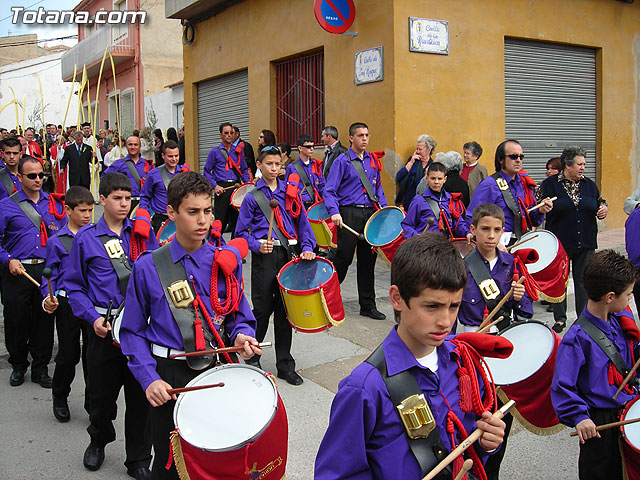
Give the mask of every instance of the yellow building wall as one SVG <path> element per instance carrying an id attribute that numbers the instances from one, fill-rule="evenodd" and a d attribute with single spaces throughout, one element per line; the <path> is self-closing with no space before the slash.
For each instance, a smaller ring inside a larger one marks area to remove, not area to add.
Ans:
<path id="1" fill-rule="evenodd" d="M 640 5 L 598 0 L 538 0 L 534 2 L 521 0 L 472 0 L 449 2 L 434 0 L 395 0 L 395 62 L 397 74 L 395 78 L 395 128 L 398 152 L 406 159 L 413 151 L 417 135 L 424 132 L 433 136 L 438 143 L 436 151 L 455 150 L 462 153 L 462 144 L 474 139 L 484 147 L 482 162 L 492 173 L 495 148 L 505 138 L 504 37 L 511 37 L 571 44 L 597 48 L 598 88 L 598 151 L 588 152 L 592 159 L 597 152 L 599 185 L 610 208 L 606 224 L 608 228 L 622 227 L 626 216 L 622 210 L 624 199 L 635 189 L 638 164 L 638 73 L 640 18 Z M 449 21 L 450 54 L 443 55 L 409 52 L 408 22 L 409 16 Z"/>

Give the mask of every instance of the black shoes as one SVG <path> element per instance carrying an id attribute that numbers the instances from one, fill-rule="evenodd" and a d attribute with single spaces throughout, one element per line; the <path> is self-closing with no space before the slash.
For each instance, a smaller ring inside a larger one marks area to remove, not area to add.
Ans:
<path id="1" fill-rule="evenodd" d="M 83 464 L 86 469 L 93 471 L 97 471 L 101 466 L 104 460 L 105 456 L 104 447 L 91 442 L 85 451 L 83 459 Z"/>
<path id="2" fill-rule="evenodd" d="M 53 415 L 59 422 L 64 423 L 70 421 L 70 413 L 67 401 L 66 399 L 56 399 L 54 396 L 53 401 Z"/>
<path id="3" fill-rule="evenodd" d="M 361 310 L 359 315 L 371 318 L 375 320 L 382 320 L 386 319 L 386 315 L 379 311 L 374 307 L 372 310 Z"/>
<path id="4" fill-rule="evenodd" d="M 18 370 L 13 370 L 10 376 L 10 385 L 15 387 L 20 385 L 24 383 L 24 380 L 25 372 Z"/>
<path id="5" fill-rule="evenodd" d="M 554 325 L 552 326 L 552 330 L 557 333 L 561 333 L 564 329 L 566 325 L 566 322 L 560 321 L 556 321 Z"/>
<path id="6" fill-rule="evenodd" d="M 41 373 L 31 377 L 32 382 L 40 384 L 41 387 L 49 389 L 52 388 L 52 378 L 45 372 Z"/>
<path id="7" fill-rule="evenodd" d="M 289 384 L 296 386 L 300 385 L 304 382 L 303 381 L 302 377 L 298 375 L 295 371 L 290 371 L 286 372 L 279 372 L 277 376 L 282 379 L 286 380 Z"/>
<path id="8" fill-rule="evenodd" d="M 128 475 L 138 480 L 147 480 L 152 478 L 151 475 L 151 471 L 146 467 L 140 467 L 138 468 L 132 469 L 128 469 L 127 472 Z"/>

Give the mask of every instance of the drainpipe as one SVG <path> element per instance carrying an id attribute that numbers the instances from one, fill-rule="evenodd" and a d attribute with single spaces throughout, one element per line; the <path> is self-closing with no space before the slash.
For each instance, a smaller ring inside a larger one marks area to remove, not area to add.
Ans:
<path id="1" fill-rule="evenodd" d="M 145 126 L 144 103 L 144 93 L 143 76 L 141 58 L 141 38 L 140 23 L 138 22 L 134 24 L 135 34 L 135 49 L 134 64 L 136 79 L 136 93 L 135 97 L 136 101 L 137 122 L 137 128 L 141 129 Z M 135 11 L 140 11 L 140 0 L 135 0 Z"/>

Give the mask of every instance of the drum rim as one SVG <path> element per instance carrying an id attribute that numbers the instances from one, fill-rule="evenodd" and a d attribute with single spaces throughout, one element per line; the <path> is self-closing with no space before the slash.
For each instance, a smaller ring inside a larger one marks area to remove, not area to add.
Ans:
<path id="1" fill-rule="evenodd" d="M 308 214 L 312 209 L 321 204 L 325 204 L 324 200 L 321 200 L 316 202 L 307 210 L 307 215 L 309 222 L 313 223 L 320 224 L 324 221 L 325 221 L 331 218 L 330 214 L 327 218 L 311 219 Z"/>
<path id="2" fill-rule="evenodd" d="M 559 240 L 556 235 L 552 232 L 546 229 L 537 229 L 537 230 L 528 232 L 523 235 L 520 240 L 521 241 L 527 236 L 531 236 L 537 234 L 548 234 L 555 239 L 556 249 L 555 255 L 547 265 L 543 268 L 541 268 L 535 272 L 530 272 L 532 276 L 542 271 L 551 265 L 558 256 L 560 249 L 561 244 Z M 513 254 L 518 250 L 526 248 L 530 248 L 530 242 L 528 242 L 513 249 L 509 252 Z M 532 265 L 537 263 L 540 261 L 540 257 L 536 262 L 532 262 L 531 264 L 526 264 L 528 270 L 529 270 L 528 265 Z M 538 252 L 537 248 L 535 252 Z"/>
<path id="3" fill-rule="evenodd" d="M 636 446 L 630 443 L 627 436 L 626 431 L 626 427 L 633 427 L 638 428 L 638 423 L 627 425 L 622 425 L 618 428 L 620 428 L 621 435 L 624 440 L 630 448 L 639 453 L 640 453 L 640 446 Z M 620 420 L 626 420 L 626 416 L 628 412 L 634 404 L 640 401 L 640 396 L 637 396 L 626 404 L 620 416 Z"/>
<path id="4" fill-rule="evenodd" d="M 190 442 L 181 435 L 179 426 L 177 424 L 177 415 L 178 407 L 181 403 L 181 399 L 184 398 L 184 393 L 179 394 L 174 406 L 173 417 L 174 428 L 178 431 L 181 440 L 187 443 L 198 450 L 209 452 L 224 452 L 237 450 L 254 441 L 262 435 L 270 425 L 278 412 L 278 401 L 280 397 L 277 386 L 273 380 L 269 378 L 270 374 L 254 366 L 246 364 L 232 363 L 217 366 L 207 370 L 198 375 L 185 385 L 185 387 L 193 386 L 195 381 L 204 374 L 210 375 L 215 371 L 220 371 L 231 368 L 240 368 L 253 370 L 259 373 L 269 381 L 273 388 L 274 394 L 274 404 L 272 414 L 268 421 L 259 432 L 241 443 L 221 449 L 210 449 L 195 445 Z"/>
<path id="5" fill-rule="evenodd" d="M 402 208 L 395 206 L 387 206 L 380 209 L 375 212 L 371 216 L 367 221 L 363 233 L 365 239 L 371 246 L 376 247 L 383 247 L 390 244 L 394 241 L 398 239 L 403 233 L 402 225 L 400 223 L 400 230 L 397 236 L 391 240 L 381 244 L 373 243 L 369 240 L 367 233 L 371 222 L 380 212 L 393 209 L 398 210 L 403 214 L 403 219 L 406 218 L 406 214 Z"/>
<path id="6" fill-rule="evenodd" d="M 122 323 L 122 322 L 124 315 L 124 309 L 122 309 L 117 317 L 113 320 L 112 329 L 112 337 L 115 342 L 119 345 L 121 345 L 119 334 Z"/>
<path id="7" fill-rule="evenodd" d="M 162 246 L 163 246 L 171 241 L 172 241 L 176 234 L 174 233 L 170 238 L 165 241 L 161 243 L 160 240 L 160 235 L 164 229 L 166 225 L 170 222 L 176 224 L 171 219 L 167 218 L 161 225 L 156 236 L 161 247 Z"/>
<path id="8" fill-rule="evenodd" d="M 246 183 L 241 183 L 232 193 L 229 200 L 230 204 L 238 208 L 240 208 L 241 204 L 239 205 L 235 204 L 233 201 L 236 194 L 240 189 L 248 185 L 252 185 L 253 189 L 249 190 L 250 191 L 254 189 L 257 187 L 251 182 L 244 182 Z"/>
<path id="9" fill-rule="evenodd" d="M 311 289 L 302 290 L 292 289 L 283 286 L 280 279 L 281 275 L 289 266 L 304 260 L 302 260 L 299 256 L 286 263 L 279 271 L 276 278 L 280 289 L 288 294 L 300 296 L 310 295 L 319 292 L 337 273 L 336 268 L 330 260 L 317 256 L 311 261 L 321 261 L 327 263 L 333 269 L 332 273 L 327 281 L 318 285 L 318 286 Z"/>
<path id="10" fill-rule="evenodd" d="M 467 238 L 458 237 L 456 238 L 450 238 L 450 242 L 453 244 L 458 243 L 467 242 Z M 472 251 L 475 250 L 475 249 L 477 245 L 476 241 L 472 239 L 470 247 L 472 247 Z M 459 252 L 460 252 L 460 250 L 456 248 Z M 472 252 L 470 252 L 466 255 L 468 255 Z"/>

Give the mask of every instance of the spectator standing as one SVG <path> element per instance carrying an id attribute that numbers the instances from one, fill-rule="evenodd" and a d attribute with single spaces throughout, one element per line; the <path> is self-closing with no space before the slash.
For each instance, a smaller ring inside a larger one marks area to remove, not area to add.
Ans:
<path id="1" fill-rule="evenodd" d="M 398 171 L 396 175 L 396 183 L 398 187 L 396 198 L 396 204 L 402 204 L 405 210 L 409 208 L 411 201 L 416 194 L 416 188 L 425 175 L 426 168 L 433 162 L 431 154 L 438 143 L 430 136 L 426 134 L 422 134 L 417 139 L 416 149 L 403 168 Z"/>
<path id="2" fill-rule="evenodd" d="M 472 196 L 475 189 L 483 179 L 488 178 L 488 172 L 486 168 L 478 163 L 478 161 L 482 154 L 483 150 L 480 144 L 474 141 L 464 143 L 463 148 L 464 166 L 460 174 L 461 178 L 466 181 L 469 189 L 469 196 Z"/>
<path id="3" fill-rule="evenodd" d="M 329 170 L 331 165 L 336 158 L 347 150 L 340 142 L 338 139 L 338 131 L 336 127 L 332 126 L 325 126 L 322 133 L 321 139 L 326 148 L 325 149 L 323 171 L 325 179 L 328 177 Z"/>
<path id="4" fill-rule="evenodd" d="M 461 199 L 466 209 L 469 204 L 470 200 L 470 191 L 467 183 L 461 177 L 460 173 L 463 168 L 462 156 L 457 151 L 450 151 L 445 153 L 441 161 L 447 168 L 446 181 L 443 188 L 450 193 L 459 193 L 462 195 Z"/>

